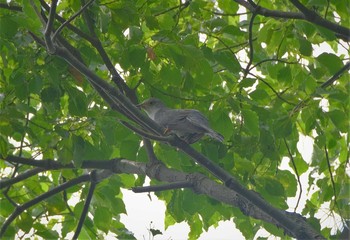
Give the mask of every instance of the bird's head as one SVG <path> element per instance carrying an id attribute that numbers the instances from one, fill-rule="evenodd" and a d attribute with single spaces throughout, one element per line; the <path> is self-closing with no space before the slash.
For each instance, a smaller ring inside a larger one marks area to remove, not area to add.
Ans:
<path id="1" fill-rule="evenodd" d="M 164 103 L 159 100 L 160 99 L 154 98 L 150 98 L 137 105 L 137 107 L 144 109 L 144 111 L 148 114 L 151 119 L 155 119 L 154 118 L 155 113 L 159 111 L 160 109 L 165 108 L 165 107 Z"/>

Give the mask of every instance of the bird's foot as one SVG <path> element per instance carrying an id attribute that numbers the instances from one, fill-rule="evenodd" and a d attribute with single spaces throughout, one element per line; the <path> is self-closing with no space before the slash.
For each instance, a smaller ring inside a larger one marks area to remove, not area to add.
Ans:
<path id="1" fill-rule="evenodd" d="M 163 133 L 165 135 L 169 135 L 171 133 L 171 129 L 170 129 L 167 127 L 166 127 Z"/>

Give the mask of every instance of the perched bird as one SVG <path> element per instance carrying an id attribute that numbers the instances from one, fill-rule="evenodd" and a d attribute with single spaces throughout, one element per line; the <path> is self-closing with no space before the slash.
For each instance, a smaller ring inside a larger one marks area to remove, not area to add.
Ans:
<path id="1" fill-rule="evenodd" d="M 172 109 L 165 106 L 165 104 L 158 99 L 154 98 L 151 98 L 146 100 L 137 106 L 142 108 L 147 114 L 150 118 L 160 125 L 166 128 L 166 132 L 170 131 L 176 134 L 180 138 L 186 142 L 190 144 L 194 143 L 205 135 L 207 135 L 212 138 L 218 141 L 223 142 L 224 138 L 222 135 L 216 132 L 209 127 L 209 123 L 205 116 L 200 112 L 196 110 L 190 109 Z"/>

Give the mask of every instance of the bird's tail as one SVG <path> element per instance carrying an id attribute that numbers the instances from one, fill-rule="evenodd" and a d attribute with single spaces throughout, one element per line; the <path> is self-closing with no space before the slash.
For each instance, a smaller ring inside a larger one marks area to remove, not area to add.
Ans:
<path id="1" fill-rule="evenodd" d="M 219 133 L 218 133 L 213 130 L 212 130 L 208 132 L 207 131 L 207 135 L 214 139 L 216 139 L 218 141 L 222 142 L 224 141 L 224 137 Z"/>

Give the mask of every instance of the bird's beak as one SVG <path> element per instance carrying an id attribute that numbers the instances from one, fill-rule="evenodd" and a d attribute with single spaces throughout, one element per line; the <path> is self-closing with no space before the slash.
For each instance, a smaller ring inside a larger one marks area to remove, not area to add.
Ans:
<path id="1" fill-rule="evenodd" d="M 137 108 L 142 109 L 145 103 L 143 102 L 141 103 L 136 105 Z"/>

